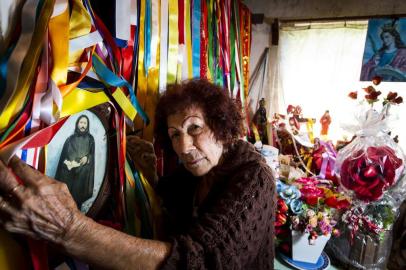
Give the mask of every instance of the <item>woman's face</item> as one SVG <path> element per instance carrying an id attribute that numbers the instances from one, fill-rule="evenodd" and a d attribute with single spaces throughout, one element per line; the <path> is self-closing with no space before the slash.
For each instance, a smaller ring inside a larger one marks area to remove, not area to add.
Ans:
<path id="1" fill-rule="evenodd" d="M 384 32 L 383 34 L 382 32 L 382 38 L 383 44 L 387 47 L 388 47 L 395 42 L 395 40 L 393 36 L 388 32 Z"/>
<path id="2" fill-rule="evenodd" d="M 174 150 L 184 165 L 186 169 L 196 176 L 201 176 L 207 174 L 212 168 L 218 164 L 223 152 L 223 143 L 216 140 L 213 133 L 205 122 L 203 111 L 197 107 L 191 107 L 184 111 L 169 115 L 167 119 L 168 133 Z"/>

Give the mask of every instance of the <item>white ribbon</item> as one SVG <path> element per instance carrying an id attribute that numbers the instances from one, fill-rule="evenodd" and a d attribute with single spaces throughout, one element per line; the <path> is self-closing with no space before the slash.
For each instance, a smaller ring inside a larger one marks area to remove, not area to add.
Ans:
<path id="1" fill-rule="evenodd" d="M 116 17 L 116 38 L 127 41 L 130 39 L 131 33 L 131 0 L 116 0 L 115 19 Z"/>
<path id="2" fill-rule="evenodd" d="M 54 6 L 53 12 L 51 16 L 51 18 L 61 15 L 68 7 L 68 0 L 56 0 Z"/>
<path id="3" fill-rule="evenodd" d="M 157 61 L 156 62 L 157 57 L 158 47 L 159 25 L 159 1 L 157 0 L 151 0 L 151 52 L 151 60 L 150 67 L 156 67 Z"/>
<path id="4" fill-rule="evenodd" d="M 97 30 L 95 31 L 90 33 L 70 40 L 69 43 L 69 53 L 72 54 L 73 52 L 87 48 L 97 44 L 98 43 L 103 41 L 103 39 L 99 32 Z"/>
<path id="5" fill-rule="evenodd" d="M 159 82 L 159 92 L 161 93 L 166 89 L 167 79 L 167 72 L 168 50 L 168 0 L 161 0 L 161 22 L 160 27 L 161 25 L 160 38 L 160 66 L 159 71 L 160 75 Z"/>

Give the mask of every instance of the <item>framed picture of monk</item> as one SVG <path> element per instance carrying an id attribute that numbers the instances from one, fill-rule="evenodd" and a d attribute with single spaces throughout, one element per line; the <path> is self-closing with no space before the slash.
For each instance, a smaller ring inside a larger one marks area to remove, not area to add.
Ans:
<path id="1" fill-rule="evenodd" d="M 105 113 L 98 107 L 69 116 L 69 118 L 55 135 L 47 147 L 46 156 L 46 174 L 66 184 L 78 207 L 84 213 L 93 216 L 101 206 L 105 198 L 106 189 L 108 189 L 109 140 L 108 131 L 109 130 Z"/>
<path id="2" fill-rule="evenodd" d="M 406 82 L 406 18 L 397 18 L 395 19 L 373 19 L 369 20 L 366 40 L 363 58 L 363 61 L 360 78 L 361 81 L 371 81 L 376 76 L 382 77 L 382 81 L 393 82 Z"/>

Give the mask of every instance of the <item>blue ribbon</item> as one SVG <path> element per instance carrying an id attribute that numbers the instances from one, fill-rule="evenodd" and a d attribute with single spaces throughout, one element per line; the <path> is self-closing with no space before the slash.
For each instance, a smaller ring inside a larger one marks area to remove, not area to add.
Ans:
<path id="1" fill-rule="evenodd" d="M 9 58 L 12 52 L 15 47 L 15 44 L 12 45 L 0 59 L 0 99 L 1 99 L 3 95 L 6 88 L 7 76 L 7 66 Z"/>
<path id="2" fill-rule="evenodd" d="M 113 38 L 117 46 L 121 48 L 126 48 L 128 45 L 128 41 L 126 40 L 121 39 L 117 38 L 113 37 L 115 38 Z"/>
<path id="3" fill-rule="evenodd" d="M 105 87 L 106 86 L 102 83 L 96 81 L 90 82 L 85 81 L 81 81 L 78 86 L 78 88 L 85 89 L 104 89 Z"/>
<path id="4" fill-rule="evenodd" d="M 200 77 L 200 32 L 201 10 L 201 0 L 197 0 L 192 2 L 193 8 L 192 6 L 193 11 L 192 16 L 192 46 L 193 54 L 192 52 L 193 77 L 198 78 Z"/>
<path id="5" fill-rule="evenodd" d="M 27 136 L 29 135 L 31 129 L 31 125 L 32 121 L 31 118 L 26 125 L 24 129 L 24 135 Z M 27 149 L 23 149 L 21 155 L 21 160 L 26 161 L 27 161 Z"/>
<path id="6" fill-rule="evenodd" d="M 145 74 L 148 75 L 148 70 L 151 64 L 151 8 L 152 10 L 151 4 L 152 6 L 151 0 L 146 0 L 146 7 L 145 22 L 145 26 L 144 47 L 145 51 L 144 58 L 144 62 Z"/>
<path id="7" fill-rule="evenodd" d="M 139 41 L 139 37 L 140 13 L 140 8 L 137 8 L 137 23 L 134 40 L 133 62 L 132 70 L 133 80 L 133 85 L 138 85 L 138 71 L 137 73 L 138 67 L 138 55 Z M 141 1 L 139 0 L 137 0 L 137 7 L 140 7 Z M 135 89 L 135 96 L 137 93 L 137 89 Z"/>
<path id="8" fill-rule="evenodd" d="M 135 96 L 134 91 L 132 87 L 125 79 L 121 77 L 122 78 L 119 77 L 107 68 L 99 59 L 99 58 L 94 55 L 92 56 L 93 66 L 95 70 L 95 71 L 102 81 L 104 83 L 109 86 L 120 87 L 125 87 L 129 90 L 131 103 L 135 107 L 137 111 L 140 115 L 144 122 L 148 125 L 149 123 L 149 119 L 145 112 L 144 112 L 137 99 Z"/>

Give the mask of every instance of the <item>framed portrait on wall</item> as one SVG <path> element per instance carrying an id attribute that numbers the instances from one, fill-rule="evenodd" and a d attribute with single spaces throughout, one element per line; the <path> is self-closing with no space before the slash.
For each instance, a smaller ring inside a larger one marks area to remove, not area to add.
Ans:
<path id="1" fill-rule="evenodd" d="M 395 19 L 373 19 L 369 20 L 367 34 L 364 51 L 363 60 L 360 78 L 361 81 L 371 81 L 376 76 L 382 77 L 382 81 L 393 82 L 405 82 L 406 80 L 406 18 L 397 18 Z"/>
<path id="2" fill-rule="evenodd" d="M 66 184 L 79 209 L 88 216 L 94 217 L 102 206 L 109 194 L 109 173 L 112 168 L 109 168 L 110 163 L 109 157 L 111 141 L 110 140 L 110 115 L 112 110 L 110 106 L 106 103 L 70 116 L 70 117 L 63 125 L 55 135 L 47 147 L 46 154 L 46 174 L 51 177 Z"/>

